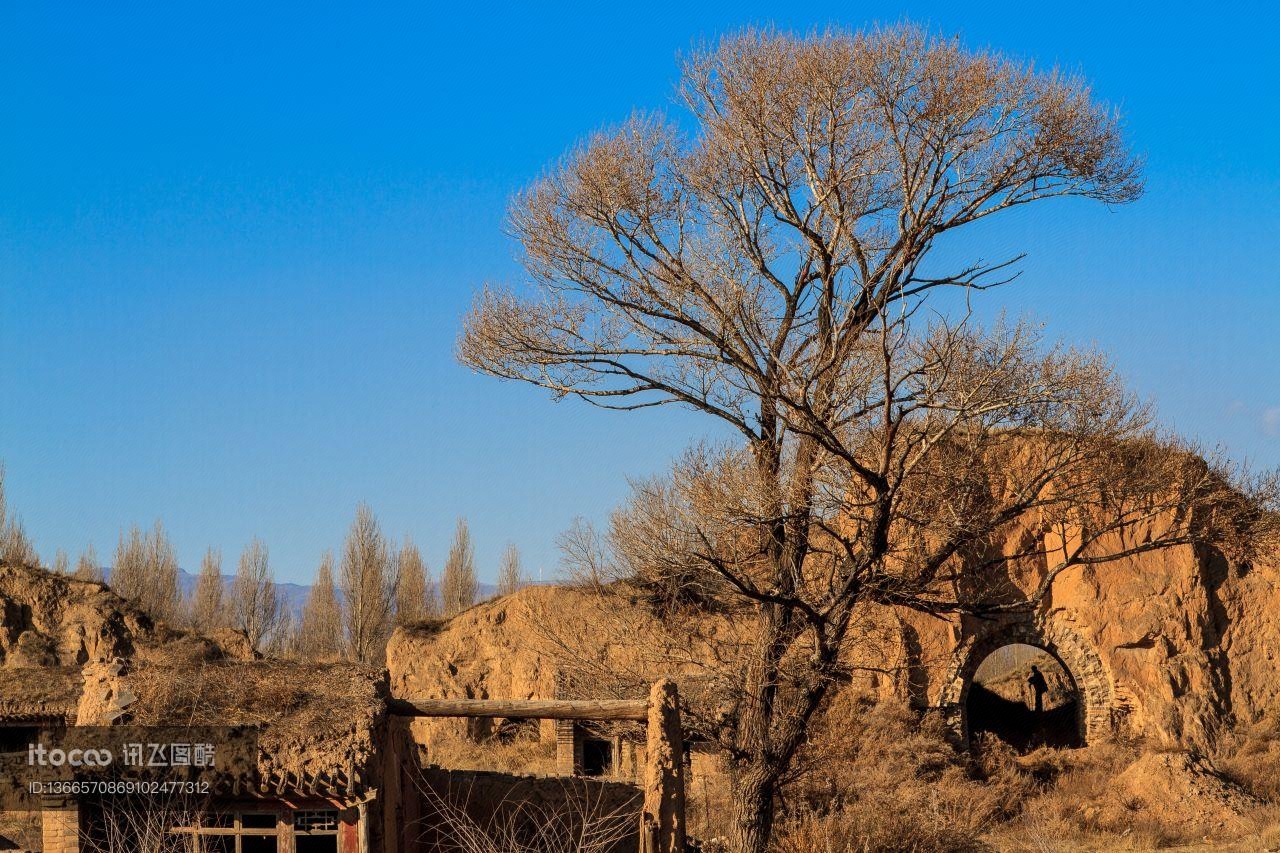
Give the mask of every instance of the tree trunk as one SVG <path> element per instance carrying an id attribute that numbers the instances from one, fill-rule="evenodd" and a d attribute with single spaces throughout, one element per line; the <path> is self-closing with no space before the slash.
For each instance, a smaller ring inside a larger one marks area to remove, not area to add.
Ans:
<path id="1" fill-rule="evenodd" d="M 777 771 L 758 760 L 744 766 L 735 773 L 732 812 L 734 835 L 731 848 L 735 853 L 765 853 L 768 847 L 774 819 L 774 800 L 777 778 Z"/>
<path id="2" fill-rule="evenodd" d="M 745 700 L 740 708 L 736 741 L 739 753 L 748 756 L 734 767 L 733 818 L 735 853 L 763 853 L 767 847 L 772 826 L 777 770 L 770 766 L 771 739 L 778 678 L 778 662 L 783 651 L 786 614 L 782 607 L 764 603 L 759 609 L 751 659 L 746 675 Z"/>

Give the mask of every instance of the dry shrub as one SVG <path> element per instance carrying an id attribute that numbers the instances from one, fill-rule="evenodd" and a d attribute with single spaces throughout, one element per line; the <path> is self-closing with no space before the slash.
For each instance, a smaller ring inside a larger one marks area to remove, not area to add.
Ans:
<path id="1" fill-rule="evenodd" d="M 1033 775 L 1003 762 L 979 769 L 949 743 L 941 720 L 935 715 L 921 715 L 895 703 L 881 703 L 846 692 L 836 697 L 820 731 L 814 734 L 784 792 L 783 812 L 773 843 L 778 853 L 850 853 L 868 851 L 960 851 L 981 848 L 980 836 L 995 824 L 1017 812 L 1017 805 L 1037 785 Z"/>
<path id="2" fill-rule="evenodd" d="M 1259 798 L 1272 803 L 1280 803 L 1280 712 L 1272 711 L 1251 726 L 1242 727 L 1220 738 L 1213 756 L 1215 765 L 1229 779 Z"/>
<path id="3" fill-rule="evenodd" d="M 426 812 L 425 827 L 431 827 L 423 838 L 428 848 L 453 853 L 617 853 L 635 849 L 639 810 L 639 793 L 631 803 L 611 807 L 600 794 L 593 796 L 591 787 L 564 780 L 564 795 L 551 801 L 509 799 L 498 802 L 473 802 L 466 791 L 441 794 L 425 783 L 418 786 Z"/>
<path id="4" fill-rule="evenodd" d="M 1269 851 L 1280 850 L 1280 805 L 1270 805 L 1259 810 L 1254 816 L 1258 827 L 1258 841 L 1261 848 Z"/>
<path id="5" fill-rule="evenodd" d="M 555 741 L 540 738 L 536 727 L 520 728 L 511 737 L 493 737 L 478 741 L 445 727 L 437 727 L 432 733 L 426 751 L 426 762 L 453 769 L 474 770 L 492 770 L 517 775 L 554 775 L 556 771 Z"/>
<path id="6" fill-rule="evenodd" d="M 1142 743 L 1100 743 L 1084 749 L 1041 748 L 1023 755 L 992 735 L 979 736 L 968 753 L 953 748 L 940 718 L 847 692 L 835 698 L 784 791 L 773 849 L 780 853 L 860 853 L 864 851 L 957 851 L 983 849 L 1042 851 L 1069 849 L 1154 849 L 1203 839 L 1206 828 L 1158 803 L 1126 792 L 1116 779 L 1144 752 Z M 1280 754 L 1280 737 L 1274 727 L 1258 726 L 1233 745 L 1228 770 L 1258 794 L 1280 777 L 1272 763 Z M 1276 832 L 1276 813 L 1261 810 L 1244 816 L 1232 834 Z"/>
<path id="7" fill-rule="evenodd" d="M 883 812 L 859 808 L 849 808 L 828 814 L 803 814 L 782 822 L 775 831 L 771 849 L 777 853 L 911 853 L 931 853 L 981 851 L 989 849 L 974 832 L 950 824 L 938 815 L 910 814 L 900 809 Z"/>

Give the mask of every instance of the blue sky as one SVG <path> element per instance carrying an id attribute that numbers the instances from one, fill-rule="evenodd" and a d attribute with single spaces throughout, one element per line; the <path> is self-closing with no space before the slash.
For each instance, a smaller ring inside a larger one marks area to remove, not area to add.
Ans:
<path id="1" fill-rule="evenodd" d="M 211 543 L 231 562 L 253 535 L 267 541 L 280 580 L 307 581 L 324 550 L 338 547 L 358 501 L 370 502 L 390 536 L 413 535 L 438 570 L 457 515 L 471 519 L 482 576 L 492 577 L 503 545 L 516 542 L 531 573 L 555 570 L 554 536 L 579 514 L 601 521 L 626 492 L 626 478 L 659 472 L 705 425 L 688 413 L 611 414 L 468 373 L 451 358 L 459 319 L 477 285 L 519 274 L 502 226 L 507 199 L 583 135 L 638 108 L 671 108 L 677 53 L 743 24 L 770 23 L 797 30 L 913 18 L 979 45 L 1085 72 L 1099 95 L 1122 106 L 1134 146 L 1148 157 L 1146 198 L 1121 209 L 1069 202 L 1029 209 L 971 235 L 973 254 L 1029 251 L 1023 282 L 991 303 L 1045 320 L 1051 335 L 1105 348 L 1171 427 L 1264 465 L 1280 465 L 1280 269 L 1272 257 L 1280 235 L 1280 52 L 1273 48 L 1279 21 L 1261 3 L 1131 8 L 1115 3 L 1037 11 L 1034 4 L 653 3 L 535 9 L 532 5 L 380 4 L 377 10 L 327 4 L 5 4 L 0 10 L 0 443 L 10 499 L 44 555 L 93 543 L 105 558 L 123 527 L 163 518 L 188 569 Z"/>

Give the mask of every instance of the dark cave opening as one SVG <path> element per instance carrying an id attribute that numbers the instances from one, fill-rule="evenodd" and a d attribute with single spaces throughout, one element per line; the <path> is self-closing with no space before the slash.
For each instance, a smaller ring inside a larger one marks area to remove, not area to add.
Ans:
<path id="1" fill-rule="evenodd" d="M 971 744 L 985 734 L 993 735 L 1022 753 L 1042 746 L 1075 748 L 1084 745 L 1079 704 L 1081 699 L 1073 677 L 1056 657 L 1037 647 L 1017 643 L 998 648 L 980 664 L 969 687 L 966 708 L 969 735 Z"/>

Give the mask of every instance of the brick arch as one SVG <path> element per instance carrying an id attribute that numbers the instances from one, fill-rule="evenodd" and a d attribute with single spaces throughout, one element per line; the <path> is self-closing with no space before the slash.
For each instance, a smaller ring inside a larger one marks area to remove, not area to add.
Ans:
<path id="1" fill-rule="evenodd" d="M 1011 644 L 1024 644 L 1041 649 L 1057 660 L 1069 677 L 1079 698 L 1077 702 L 1078 723 L 1084 744 L 1095 743 L 1112 732 L 1112 686 L 1110 676 L 1094 648 L 1070 627 L 1019 622 L 995 625 L 962 641 L 955 650 L 941 693 L 940 704 L 952 729 L 964 745 L 969 743 L 967 712 L 968 693 L 979 665 L 995 650 Z"/>

